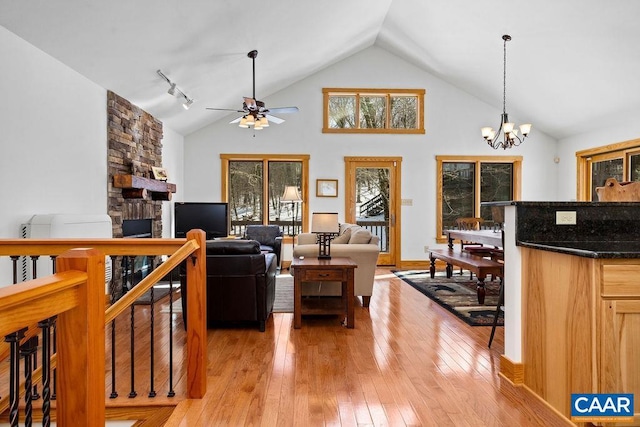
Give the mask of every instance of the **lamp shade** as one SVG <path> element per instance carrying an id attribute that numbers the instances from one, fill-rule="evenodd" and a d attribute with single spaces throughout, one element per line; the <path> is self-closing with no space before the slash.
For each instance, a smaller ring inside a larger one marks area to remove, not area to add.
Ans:
<path id="1" fill-rule="evenodd" d="M 311 232 L 316 233 L 338 233 L 339 231 L 338 213 L 329 213 L 325 212 L 315 213 L 315 211 L 312 215 L 312 223 Z"/>
<path id="2" fill-rule="evenodd" d="M 297 187 L 295 186 L 286 186 L 283 194 L 280 199 L 282 201 L 300 202 L 302 199 L 299 192 Z"/>

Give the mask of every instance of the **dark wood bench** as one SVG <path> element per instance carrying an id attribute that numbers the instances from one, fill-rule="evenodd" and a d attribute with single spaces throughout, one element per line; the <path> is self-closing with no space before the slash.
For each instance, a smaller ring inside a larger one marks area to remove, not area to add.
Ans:
<path id="1" fill-rule="evenodd" d="M 479 304 L 484 304 L 485 294 L 485 286 L 484 282 L 487 275 L 498 277 L 502 280 L 503 276 L 503 264 L 499 262 L 471 254 L 471 253 L 454 249 L 432 249 L 430 252 L 430 274 L 433 279 L 435 275 L 435 263 L 437 259 L 446 262 L 446 274 L 447 278 L 451 278 L 453 273 L 453 265 L 458 266 L 471 271 L 476 274 L 477 280 L 477 295 Z"/>

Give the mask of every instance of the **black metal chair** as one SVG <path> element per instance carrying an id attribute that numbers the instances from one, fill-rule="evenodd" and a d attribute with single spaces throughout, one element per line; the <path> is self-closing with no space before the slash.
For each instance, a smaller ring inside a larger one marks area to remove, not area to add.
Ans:
<path id="1" fill-rule="evenodd" d="M 247 225 L 245 231 L 245 239 L 258 241 L 260 244 L 260 251 L 268 253 L 274 253 L 277 258 L 277 265 L 280 269 L 281 261 L 281 255 L 283 234 L 282 231 L 278 225 Z"/>

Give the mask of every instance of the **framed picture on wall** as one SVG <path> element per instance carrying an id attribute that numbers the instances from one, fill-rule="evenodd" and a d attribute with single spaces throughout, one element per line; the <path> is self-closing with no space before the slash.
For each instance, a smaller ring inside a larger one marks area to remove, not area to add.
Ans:
<path id="1" fill-rule="evenodd" d="M 152 170 L 154 179 L 163 181 L 167 181 L 168 177 L 166 170 L 164 168 L 152 166 Z"/>
<path id="2" fill-rule="evenodd" d="M 338 179 L 316 179 L 316 197 L 337 197 L 338 193 Z"/>

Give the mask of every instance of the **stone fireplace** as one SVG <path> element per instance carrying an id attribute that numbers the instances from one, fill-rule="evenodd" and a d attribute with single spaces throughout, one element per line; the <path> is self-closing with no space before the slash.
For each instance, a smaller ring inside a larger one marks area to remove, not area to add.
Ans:
<path id="1" fill-rule="evenodd" d="M 162 143 L 163 131 L 162 122 L 113 92 L 109 91 L 107 95 L 108 123 L 108 213 L 112 220 L 114 237 L 123 237 L 122 226 L 123 220 L 152 219 L 151 237 L 162 238 L 162 201 L 145 198 L 124 198 L 122 189 L 114 187 L 113 180 L 114 175 L 127 174 L 137 175 L 150 178 L 152 166 L 162 167 Z"/>
<path id="2" fill-rule="evenodd" d="M 149 114 L 113 92 L 108 91 L 107 98 L 108 124 L 108 213 L 112 220 L 113 237 L 162 237 L 162 201 L 152 199 L 150 195 L 138 198 L 124 198 L 122 189 L 114 186 L 113 177 L 117 175 L 131 175 L 152 178 L 151 171 L 153 166 L 162 167 L 162 144 L 163 130 L 162 123 Z M 136 265 L 144 260 L 146 270 L 156 264 L 154 257 L 136 257 L 136 259 L 124 259 L 113 264 L 114 281 L 112 295 L 116 295 L 122 287 L 123 271 L 130 271 L 129 265 Z"/>

